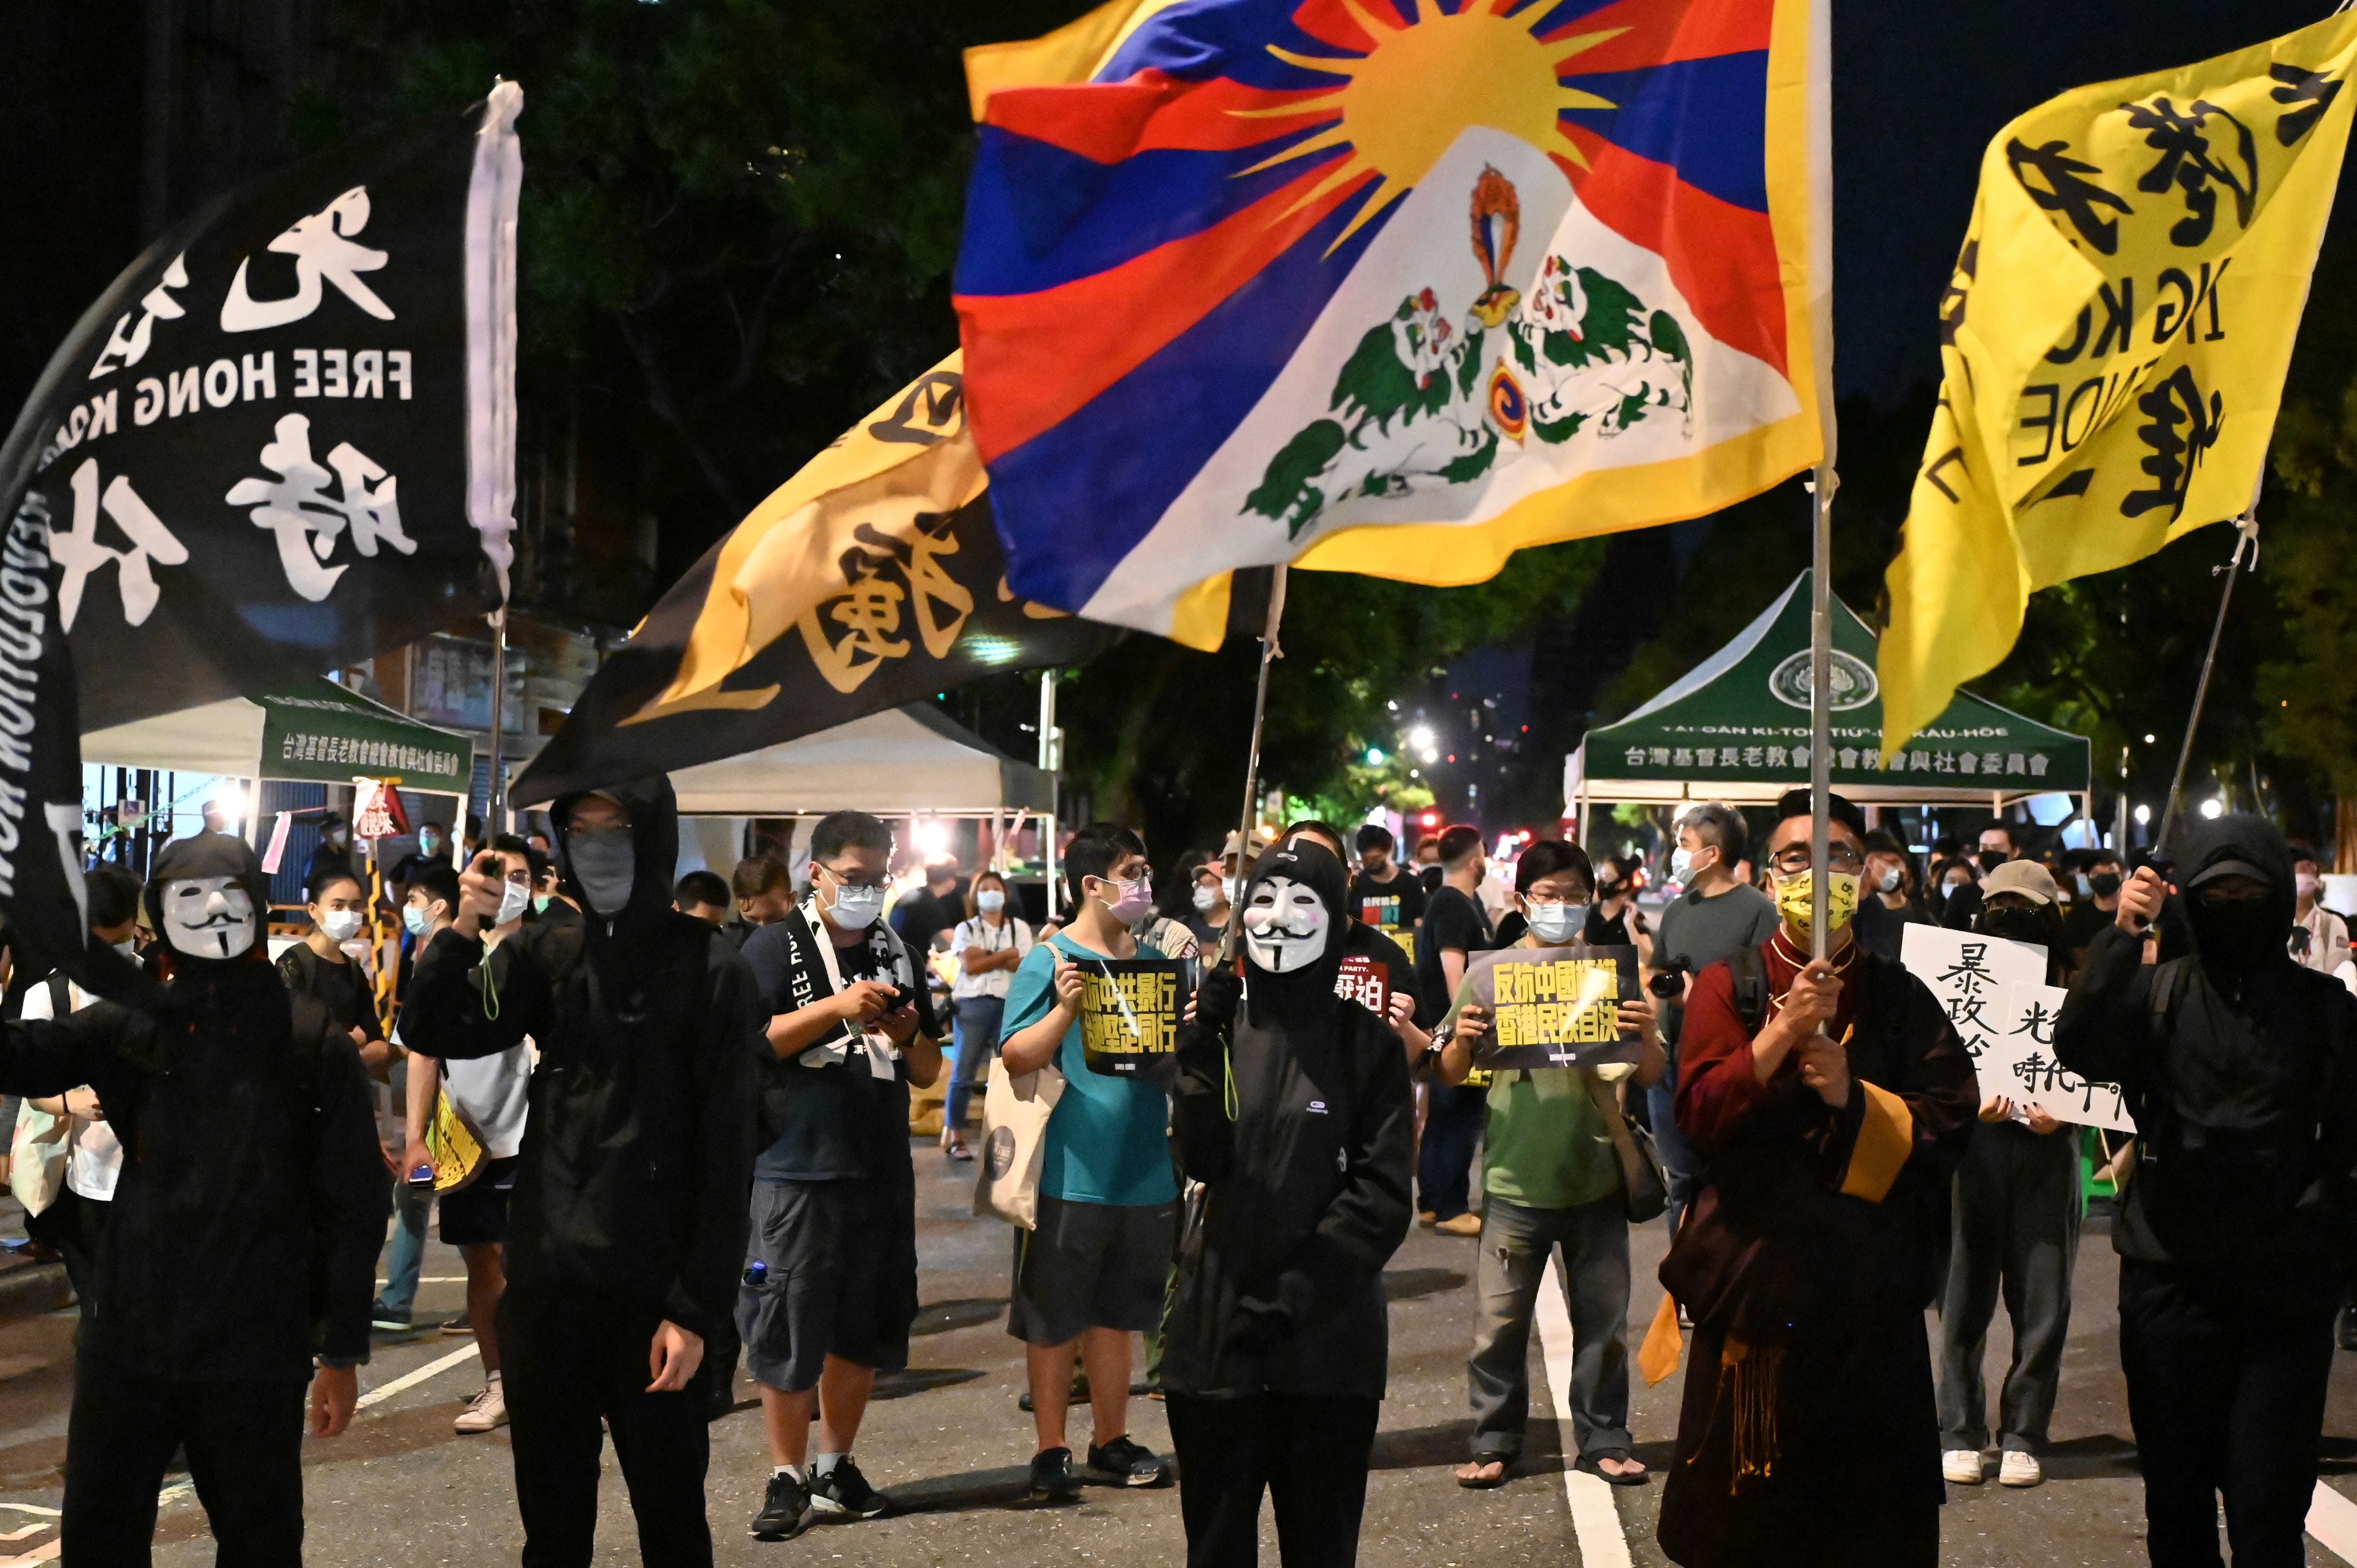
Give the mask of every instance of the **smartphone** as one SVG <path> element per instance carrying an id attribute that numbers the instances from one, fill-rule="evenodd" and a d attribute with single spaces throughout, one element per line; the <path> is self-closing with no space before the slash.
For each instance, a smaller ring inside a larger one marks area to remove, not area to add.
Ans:
<path id="1" fill-rule="evenodd" d="M 420 1164 L 409 1172 L 407 1176 L 408 1184 L 414 1187 L 431 1187 L 435 1180 L 435 1166 L 430 1162 Z"/>

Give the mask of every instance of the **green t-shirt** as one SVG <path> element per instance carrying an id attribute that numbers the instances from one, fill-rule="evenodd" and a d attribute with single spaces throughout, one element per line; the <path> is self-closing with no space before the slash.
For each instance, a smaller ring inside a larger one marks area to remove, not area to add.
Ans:
<path id="1" fill-rule="evenodd" d="M 1483 1158 L 1484 1189 L 1489 1195 L 1529 1208 L 1560 1209 L 1579 1207 L 1613 1195 L 1620 1178 L 1618 1157 L 1603 1119 L 1577 1069 L 1507 1069 L 1495 1074 L 1490 1089 Z M 1462 983 L 1436 1039 L 1445 1040 L 1454 1034 L 1458 1015 L 1472 999 L 1470 979 Z"/>
<path id="2" fill-rule="evenodd" d="M 1167 1139 L 1168 1097 L 1159 1084 L 1098 1073 L 1087 1069 L 1081 1026 L 1076 1020 L 1069 1028 L 1055 1059 L 1068 1084 L 1048 1121 L 1039 1192 L 1060 1200 L 1104 1205 L 1147 1206 L 1172 1203 L 1178 1193 Z M 1032 949 L 1017 971 L 1007 995 L 1001 1040 L 1047 1016 L 1053 1007 L 1054 948 L 1070 959 L 1110 957 L 1084 947 L 1060 932 Z M 1136 957 L 1151 959 L 1166 956 L 1153 946 L 1140 941 Z"/>

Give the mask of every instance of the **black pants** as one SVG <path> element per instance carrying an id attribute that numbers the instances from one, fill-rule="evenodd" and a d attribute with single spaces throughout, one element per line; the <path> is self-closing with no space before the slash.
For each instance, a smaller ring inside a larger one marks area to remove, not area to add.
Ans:
<path id="1" fill-rule="evenodd" d="M 1187 1568 L 1252 1568 L 1258 1561 L 1259 1517 L 1264 1489 L 1271 1496 L 1284 1568 L 1348 1568 L 1355 1562 L 1366 1489 L 1368 1463 L 1381 1405 L 1374 1398 L 1264 1395 L 1246 1398 L 1218 1398 L 1169 1392 L 1165 1409 L 1180 1469 L 1181 1509 L 1188 1542 Z"/>
<path id="2" fill-rule="evenodd" d="M 26 1230 L 33 1239 L 59 1251 L 70 1284 L 87 1316 L 92 1310 L 91 1290 L 96 1278 L 96 1260 L 102 1247 L 105 1222 L 111 1212 L 111 1203 L 84 1197 L 61 1186 L 52 1205 L 38 1216 L 27 1216 Z"/>
<path id="3" fill-rule="evenodd" d="M 2334 1304 L 2330 1292 L 2234 1271 L 2201 1271 L 2122 1260 L 2119 1286 L 2121 1347 L 2132 1423 L 2146 1487 L 2149 1558 L 2155 1568 L 2218 1568 L 2217 1497 L 2222 1492 L 2235 1568 L 2297 1568 L 2306 1561 L 2302 1526 L 2313 1492 L 2331 1360 Z"/>
<path id="4" fill-rule="evenodd" d="M 190 1473 L 218 1544 L 218 1568 L 300 1568 L 304 1530 L 300 1458 L 307 1383 L 300 1379 L 261 1383 L 183 1382 L 128 1374 L 80 1359 L 69 1431 L 61 1534 L 66 1560 L 81 1568 L 147 1568 L 161 1486 L 176 1447 L 185 1445 Z"/>
<path id="5" fill-rule="evenodd" d="M 683 1391 L 649 1394 L 651 1342 L 661 1320 L 659 1313 L 595 1297 L 534 1298 L 511 1284 L 500 1302 L 497 1321 L 520 1513 L 525 1529 L 524 1568 L 587 1568 L 592 1558 L 604 1431 L 609 1431 L 637 1520 L 640 1557 L 647 1568 L 710 1568 L 714 1552 L 705 1511 L 705 1482 L 708 1455 L 707 1387 L 698 1377 Z"/>
<path id="6" fill-rule="evenodd" d="M 1446 1220 L 1469 1211 L 1470 1165 L 1486 1121 L 1487 1093 L 1485 1090 L 1446 1085 L 1435 1080 L 1429 1085 L 1427 1112 L 1418 1159 L 1418 1208 Z"/>

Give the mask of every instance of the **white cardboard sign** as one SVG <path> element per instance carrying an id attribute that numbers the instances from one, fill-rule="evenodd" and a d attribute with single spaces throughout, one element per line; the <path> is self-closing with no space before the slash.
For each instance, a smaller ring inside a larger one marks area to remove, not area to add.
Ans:
<path id="1" fill-rule="evenodd" d="M 2134 1133 L 2118 1085 L 2092 1083 L 2055 1063 L 2052 1049 L 2053 1024 L 2066 993 L 2044 983 L 2048 956 L 2042 947 L 1971 932 L 1910 924 L 1902 934 L 1902 963 L 1937 996 L 1975 1064 L 1981 1098 L 2002 1095 L 2020 1105 L 2035 1103 L 2060 1121 Z"/>
<path id="2" fill-rule="evenodd" d="M 2136 1127 L 2125 1109 L 2123 1091 L 2119 1084 L 2087 1080 L 2054 1060 L 2052 1044 L 2054 1023 L 2068 993 L 2060 987 L 2018 987 L 2005 994 L 2000 1032 L 1975 1063 L 1983 1095 L 2004 1094 L 2019 1104 L 2036 1104 L 2057 1120 L 2134 1134 Z"/>

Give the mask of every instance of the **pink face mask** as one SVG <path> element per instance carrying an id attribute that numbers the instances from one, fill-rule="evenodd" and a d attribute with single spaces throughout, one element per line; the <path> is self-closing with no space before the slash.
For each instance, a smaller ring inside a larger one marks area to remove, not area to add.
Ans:
<path id="1" fill-rule="evenodd" d="M 1102 886 L 1109 886 L 1116 891 L 1116 897 L 1110 900 L 1100 899 L 1104 902 L 1114 919 L 1125 925 L 1134 924 L 1152 909 L 1151 876 L 1141 876 L 1135 879 L 1102 879 Z"/>

